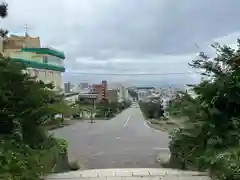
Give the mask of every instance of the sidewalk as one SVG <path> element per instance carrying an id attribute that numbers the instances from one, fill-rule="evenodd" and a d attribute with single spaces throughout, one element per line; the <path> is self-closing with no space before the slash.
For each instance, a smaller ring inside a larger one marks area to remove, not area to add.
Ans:
<path id="1" fill-rule="evenodd" d="M 64 173 L 54 174 L 49 176 L 44 180 L 140 180 L 138 179 L 147 180 L 211 180 L 207 175 L 206 173 L 197 172 L 189 171 L 183 171 L 171 169 L 160 168 L 158 169 L 99 169 L 89 170 L 79 171 L 75 171 Z"/>

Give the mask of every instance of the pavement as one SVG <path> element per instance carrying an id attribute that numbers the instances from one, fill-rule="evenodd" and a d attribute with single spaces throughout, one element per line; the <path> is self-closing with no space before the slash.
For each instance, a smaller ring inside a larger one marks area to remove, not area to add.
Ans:
<path id="1" fill-rule="evenodd" d="M 98 169 L 92 170 L 78 171 L 66 172 L 68 173 L 53 174 L 47 177 L 45 180 L 78 180 L 210 180 L 206 173 L 195 172 L 191 171 L 184 171 L 169 169 L 157 169 L 151 168 L 153 169 Z"/>
<path id="2" fill-rule="evenodd" d="M 68 154 L 70 162 L 78 160 L 82 169 L 96 169 L 119 168 L 157 168 L 161 166 L 156 160 L 159 153 L 169 153 L 168 147 L 169 139 L 167 133 L 159 131 L 149 128 L 139 108 L 133 107 L 123 111 L 123 112 L 111 120 L 98 120 L 93 124 L 88 123 L 88 121 L 81 121 L 72 125 L 59 129 L 53 131 L 55 136 L 68 140 L 69 144 Z"/>

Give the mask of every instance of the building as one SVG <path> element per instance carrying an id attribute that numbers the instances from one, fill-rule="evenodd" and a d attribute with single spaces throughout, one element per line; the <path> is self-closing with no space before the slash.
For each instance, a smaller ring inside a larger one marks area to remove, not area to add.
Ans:
<path id="1" fill-rule="evenodd" d="M 98 94 L 97 101 L 101 101 L 103 99 L 107 99 L 107 81 L 102 81 L 102 83 L 100 84 L 92 84 L 90 88 L 90 93 L 93 93 Z"/>
<path id="2" fill-rule="evenodd" d="M 99 94 L 89 93 L 80 93 L 79 95 L 79 99 L 78 99 L 81 103 L 85 104 L 84 103 L 88 104 L 92 104 L 93 108 L 95 108 L 95 103 L 97 99 L 98 95 Z"/>
<path id="3" fill-rule="evenodd" d="M 118 92 L 118 100 L 119 102 L 128 101 L 129 100 L 129 96 L 128 89 L 122 85 L 121 85 Z"/>
<path id="4" fill-rule="evenodd" d="M 80 91 L 81 90 L 88 89 L 89 88 L 89 84 L 87 83 L 80 83 L 79 86 Z"/>
<path id="5" fill-rule="evenodd" d="M 118 102 L 118 90 L 114 89 L 109 89 L 107 93 L 108 93 L 108 101 L 111 102 Z"/>
<path id="6" fill-rule="evenodd" d="M 41 47 L 40 39 L 39 37 L 21 36 L 12 36 L 0 39 L 0 51 L 4 56 L 9 57 L 16 62 L 20 62 L 24 64 L 28 67 L 27 71 L 31 76 L 35 76 L 37 80 L 41 80 L 46 83 L 53 83 L 54 87 L 54 90 L 59 91 L 63 90 L 62 78 L 61 74 L 65 71 L 63 61 L 65 57 L 64 53 L 60 51 L 50 47 Z"/>
<path id="7" fill-rule="evenodd" d="M 70 105 L 74 105 L 79 98 L 79 93 L 65 93 L 64 98 L 65 101 L 68 105 L 72 106 Z"/>
<path id="8" fill-rule="evenodd" d="M 91 89 L 90 93 L 98 94 L 97 95 L 97 100 L 98 102 L 102 100 L 104 98 L 103 93 L 103 85 L 101 84 L 93 84 L 91 85 Z"/>
<path id="9" fill-rule="evenodd" d="M 107 98 L 108 86 L 107 82 L 108 81 L 104 80 L 102 82 L 102 93 L 103 97 L 101 98 L 106 99 Z"/>
<path id="10" fill-rule="evenodd" d="M 66 82 L 65 84 L 64 82 L 64 93 L 70 93 L 71 91 L 71 83 L 70 82 Z"/>

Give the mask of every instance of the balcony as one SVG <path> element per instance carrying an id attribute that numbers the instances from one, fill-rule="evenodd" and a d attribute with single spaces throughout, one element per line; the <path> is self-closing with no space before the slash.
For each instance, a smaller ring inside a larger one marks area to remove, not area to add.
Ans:
<path id="1" fill-rule="evenodd" d="M 56 71 L 63 72 L 65 72 L 65 68 L 60 66 L 53 65 L 45 63 L 38 62 L 36 61 L 32 61 L 24 59 L 18 58 L 9 58 L 12 60 L 16 62 L 19 62 L 24 64 L 28 67 L 39 69 L 44 69 Z"/>
<path id="2" fill-rule="evenodd" d="M 65 59 L 65 57 L 64 53 L 55 49 L 48 47 L 45 47 L 41 48 L 21 48 L 21 51 L 24 52 L 30 52 L 38 54 L 46 54 L 58 57 L 61 59 Z"/>

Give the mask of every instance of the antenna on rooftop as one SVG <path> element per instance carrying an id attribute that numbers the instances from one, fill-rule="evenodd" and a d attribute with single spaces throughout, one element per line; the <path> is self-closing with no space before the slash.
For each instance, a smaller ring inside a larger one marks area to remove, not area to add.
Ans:
<path id="1" fill-rule="evenodd" d="M 25 37 L 29 37 L 29 36 L 28 32 L 29 28 L 27 24 L 24 25 L 25 31 Z"/>

